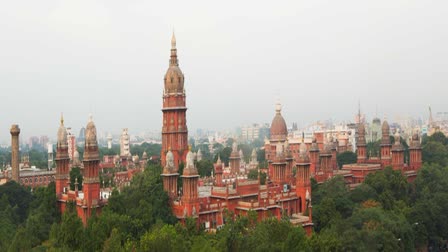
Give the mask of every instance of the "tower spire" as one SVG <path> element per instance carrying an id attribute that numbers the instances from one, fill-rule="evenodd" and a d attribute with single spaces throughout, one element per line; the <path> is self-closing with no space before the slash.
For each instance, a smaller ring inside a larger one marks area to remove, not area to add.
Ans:
<path id="1" fill-rule="evenodd" d="M 178 66 L 177 52 L 176 43 L 176 38 L 173 29 L 173 32 L 171 40 L 171 51 L 170 66 Z"/>
<path id="2" fill-rule="evenodd" d="M 61 113 L 60 123 L 62 127 L 64 124 L 64 122 L 63 113 Z"/>
<path id="3" fill-rule="evenodd" d="M 176 40 L 175 36 L 174 29 L 173 30 L 171 41 L 171 49 L 176 49 Z"/>

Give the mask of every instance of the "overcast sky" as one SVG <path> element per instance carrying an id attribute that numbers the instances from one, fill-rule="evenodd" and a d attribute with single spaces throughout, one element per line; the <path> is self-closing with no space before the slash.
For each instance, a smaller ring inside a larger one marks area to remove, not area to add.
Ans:
<path id="1" fill-rule="evenodd" d="M 92 113 L 99 131 L 118 133 L 122 127 L 128 127 L 131 133 L 159 130 L 162 122 L 161 113 L 163 77 L 168 66 L 171 32 L 175 29 L 180 67 L 184 73 L 188 107 L 187 118 L 190 131 L 198 128 L 223 129 L 256 122 L 270 122 L 274 115 L 274 103 L 279 96 L 283 105 L 283 114 L 288 124 L 295 122 L 302 124 L 325 119 L 352 120 L 360 99 L 363 112 L 372 118 L 377 108 L 379 118 L 401 115 L 426 117 L 428 105 L 432 105 L 434 111 L 446 111 L 448 103 L 447 63 L 448 55 L 448 1 L 413 0 L 289 1 L 82 1 L 41 0 L 37 1 L 3 1 L 0 5 L 0 141 L 9 140 L 9 128 L 12 123 L 19 123 L 24 136 L 43 135 L 56 136 L 60 113 L 64 113 L 66 125 L 78 130 L 87 123 L 88 113 Z"/>

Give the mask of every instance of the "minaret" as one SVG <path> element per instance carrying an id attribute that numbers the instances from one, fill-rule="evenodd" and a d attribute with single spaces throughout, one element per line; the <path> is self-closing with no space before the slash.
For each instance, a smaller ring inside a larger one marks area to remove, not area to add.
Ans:
<path id="1" fill-rule="evenodd" d="M 186 121 L 186 113 L 187 109 L 186 104 L 186 96 L 184 86 L 184 76 L 178 64 L 176 44 L 176 39 L 173 32 L 173 35 L 171 41 L 171 57 L 169 63 L 169 67 L 164 78 L 163 105 L 162 111 L 163 115 L 162 136 L 162 147 L 161 154 L 162 166 L 165 166 L 166 158 L 166 153 L 170 147 L 174 157 L 174 165 L 177 171 L 179 163 L 185 160 L 188 149 L 188 131 Z"/>
<path id="2" fill-rule="evenodd" d="M 296 165 L 297 169 L 296 182 L 296 192 L 299 199 L 299 209 L 298 209 L 300 213 L 305 213 L 308 209 L 308 216 L 312 217 L 311 216 L 311 188 L 310 177 L 311 179 L 310 166 L 311 165 L 309 156 L 307 153 L 307 149 L 303 139 L 302 137 L 302 142 L 300 146 L 298 163 Z"/>
<path id="3" fill-rule="evenodd" d="M 179 174 L 176 170 L 174 164 L 174 156 L 169 147 L 166 157 L 165 165 L 163 171 L 161 175 L 163 180 L 163 185 L 164 189 L 168 194 L 171 199 L 175 199 L 177 195 L 177 182 Z"/>
<path id="4" fill-rule="evenodd" d="M 411 170 L 418 170 L 421 168 L 422 164 L 422 149 L 418 132 L 415 132 L 412 137 L 409 149 L 410 155 L 409 166 Z"/>
<path id="5" fill-rule="evenodd" d="M 68 144 L 67 131 L 64 125 L 64 120 L 62 114 L 61 117 L 60 124 L 57 135 L 56 154 L 56 160 L 55 158 L 56 166 L 56 173 L 55 177 L 56 193 L 57 197 L 65 192 L 69 182 L 69 166 L 70 160 L 68 148 L 69 146 Z"/>
<path id="6" fill-rule="evenodd" d="M 20 179 L 19 160 L 19 154 L 20 156 L 19 149 L 19 139 L 20 129 L 18 125 L 14 123 L 11 127 L 10 131 L 11 137 L 11 158 L 12 174 L 12 178 L 15 182 L 20 183 Z"/>
<path id="7" fill-rule="evenodd" d="M 391 148 L 392 146 L 390 140 L 390 128 L 388 123 L 387 120 L 384 120 L 382 126 L 382 136 L 380 148 L 381 148 L 381 161 L 383 168 L 387 166 L 391 165 L 391 159 L 392 161 L 391 152 Z"/>
<path id="8" fill-rule="evenodd" d="M 403 170 L 404 166 L 404 149 L 402 144 L 401 143 L 401 138 L 399 133 L 397 128 L 397 130 L 394 137 L 395 137 L 395 142 L 392 147 L 392 166 L 394 170 Z"/>
<path id="9" fill-rule="evenodd" d="M 96 209 L 100 206 L 99 198 L 100 194 L 99 167 L 100 160 L 99 159 L 99 155 L 97 139 L 97 133 L 96 128 L 91 115 L 85 131 L 85 146 L 83 160 L 84 167 L 83 178 L 83 185 L 82 190 L 84 194 L 83 207 L 83 214 L 82 219 L 84 224 L 86 224 L 88 219 L 91 215 L 96 213 Z"/>
<path id="10" fill-rule="evenodd" d="M 183 193 L 182 198 L 182 204 L 184 207 L 184 217 L 192 216 L 193 217 L 198 217 L 199 205 L 198 182 L 199 177 L 198 172 L 194 164 L 194 155 L 190 149 L 187 154 L 186 161 L 186 165 L 183 171 L 182 179 L 183 185 L 182 189 Z"/>

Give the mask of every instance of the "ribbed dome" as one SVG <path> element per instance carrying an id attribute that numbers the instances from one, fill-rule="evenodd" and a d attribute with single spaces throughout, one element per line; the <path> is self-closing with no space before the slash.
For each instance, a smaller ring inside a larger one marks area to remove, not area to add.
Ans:
<path id="1" fill-rule="evenodd" d="M 167 71 L 164 78 L 165 84 L 165 92 L 166 94 L 177 93 L 183 93 L 184 87 L 184 77 L 182 72 L 178 66 L 170 66 Z"/>
<path id="2" fill-rule="evenodd" d="M 395 141 L 393 147 L 392 145 L 392 150 L 396 151 L 400 151 L 404 150 L 403 145 L 401 143 L 401 137 L 398 131 L 399 130 L 397 130 L 394 135 L 394 139 Z"/>
<path id="3" fill-rule="evenodd" d="M 411 140 L 410 147 L 413 148 L 420 148 L 421 146 L 419 134 L 418 132 L 415 132 L 412 137 Z"/>
<path id="4" fill-rule="evenodd" d="M 287 128 L 286 123 L 282 115 L 281 114 L 281 106 L 278 102 L 276 105 L 276 114 L 273 119 L 270 130 L 270 136 L 271 140 L 286 140 L 288 132 L 287 133 Z"/>
<path id="5" fill-rule="evenodd" d="M 311 146 L 310 151 L 319 152 L 320 150 L 319 151 L 319 146 L 318 146 L 316 137 L 313 135 L 312 143 Z"/>
<path id="6" fill-rule="evenodd" d="M 175 171 L 174 160 L 174 156 L 170 148 L 166 154 L 166 164 L 163 170 L 163 173 L 166 174 L 170 174 L 174 172 Z"/>
<path id="7" fill-rule="evenodd" d="M 183 176 L 193 176 L 198 175 L 198 173 L 197 169 L 194 164 L 194 155 L 192 151 L 191 150 L 191 146 L 190 149 L 187 154 L 186 159 L 186 163 L 185 167 L 183 171 Z"/>
<path id="8" fill-rule="evenodd" d="M 61 121 L 60 126 L 58 130 L 57 137 L 57 147 L 61 147 L 63 148 L 68 147 L 67 135 L 67 131 L 64 125 L 64 121 L 62 117 L 61 116 Z"/>
<path id="9" fill-rule="evenodd" d="M 61 121 L 60 126 L 58 130 L 57 137 L 57 148 L 56 159 L 65 159 L 69 157 L 68 152 L 68 148 L 67 131 L 64 125 L 64 121 L 62 115 L 61 117 Z"/>
<path id="10" fill-rule="evenodd" d="M 164 80 L 164 90 L 165 94 L 182 94 L 184 91 L 184 76 L 178 65 L 177 53 L 176 44 L 176 39 L 174 33 L 173 34 L 171 44 L 172 48 L 171 49 L 171 55 L 169 67 L 165 75 Z"/>
<path id="11" fill-rule="evenodd" d="M 309 163 L 310 161 L 309 154 L 308 156 L 307 149 L 306 145 L 303 140 L 302 143 L 300 145 L 299 154 L 299 158 L 298 162 L 301 163 Z"/>
<path id="12" fill-rule="evenodd" d="M 86 127 L 85 134 L 85 145 L 84 160 L 98 160 L 99 158 L 98 146 L 97 139 L 97 134 L 96 127 L 93 121 L 92 116 L 90 116 L 89 121 Z"/>

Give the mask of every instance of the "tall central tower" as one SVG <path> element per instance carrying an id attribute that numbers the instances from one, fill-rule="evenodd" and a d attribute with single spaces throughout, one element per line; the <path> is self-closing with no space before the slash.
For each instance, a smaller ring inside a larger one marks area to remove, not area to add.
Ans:
<path id="1" fill-rule="evenodd" d="M 161 156 L 162 166 L 166 166 L 166 154 L 170 148 L 174 158 L 175 169 L 177 172 L 179 163 L 186 159 L 186 157 L 188 150 L 188 131 L 186 123 L 186 96 L 184 86 L 184 76 L 179 67 L 177 56 L 176 39 L 173 32 L 171 43 L 171 55 L 169 63 L 169 67 L 164 78 L 163 105 L 162 111 L 163 115 L 162 136 L 162 145 Z"/>

